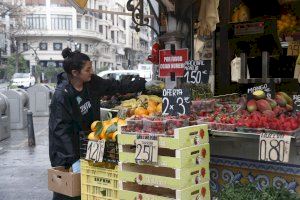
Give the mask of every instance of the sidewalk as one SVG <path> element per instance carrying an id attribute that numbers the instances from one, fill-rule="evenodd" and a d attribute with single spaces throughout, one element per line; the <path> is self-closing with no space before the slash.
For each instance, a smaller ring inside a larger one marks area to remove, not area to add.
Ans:
<path id="1" fill-rule="evenodd" d="M 32 120 L 34 121 L 34 126 L 36 142 L 36 147 L 32 148 L 28 148 L 27 137 L 27 128 L 23 130 L 11 130 L 11 137 L 0 142 L 0 200 L 52 200 L 52 192 L 48 191 L 47 170 L 50 166 L 48 151 L 48 117 L 36 117 Z"/>

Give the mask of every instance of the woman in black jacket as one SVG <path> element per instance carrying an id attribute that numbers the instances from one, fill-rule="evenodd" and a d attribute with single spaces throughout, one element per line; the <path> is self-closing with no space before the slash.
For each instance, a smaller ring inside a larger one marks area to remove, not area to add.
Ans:
<path id="1" fill-rule="evenodd" d="M 75 163 L 77 164 L 80 157 L 79 152 L 79 131 L 86 131 L 90 130 L 90 124 L 96 120 L 100 120 L 100 98 L 104 95 L 110 95 L 118 93 L 132 92 L 136 92 L 144 90 L 145 84 L 145 79 L 137 79 L 131 82 L 123 83 L 116 81 L 103 79 L 93 74 L 92 65 L 90 59 L 87 55 L 77 51 L 73 52 L 68 48 L 63 50 L 62 55 L 64 59 L 63 67 L 65 72 L 58 75 L 58 83 L 50 105 L 49 130 L 49 154 L 52 167 L 59 166 L 64 166 L 65 168 L 69 168 Z M 53 199 L 75 199 L 56 193 L 54 193 Z"/>

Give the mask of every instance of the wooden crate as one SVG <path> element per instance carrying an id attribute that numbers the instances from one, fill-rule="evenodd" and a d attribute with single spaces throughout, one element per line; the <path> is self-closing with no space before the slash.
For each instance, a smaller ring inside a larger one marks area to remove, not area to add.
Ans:
<path id="1" fill-rule="evenodd" d="M 130 164 L 126 164 L 120 163 L 119 165 L 120 169 L 119 174 L 119 179 L 126 182 L 132 182 L 137 183 L 141 185 L 145 185 L 165 188 L 174 189 L 181 189 L 189 187 L 192 185 L 196 185 L 201 183 L 208 182 L 210 178 L 209 167 L 209 163 L 203 163 L 200 165 L 188 168 L 176 169 L 160 167 L 155 167 L 147 165 Z"/>
<path id="2" fill-rule="evenodd" d="M 174 149 L 159 148 L 158 153 L 158 161 L 159 162 L 155 163 L 155 166 L 163 167 L 176 168 L 186 168 L 196 166 L 201 164 L 202 163 L 209 163 L 210 159 L 210 148 L 208 143 L 204 144 L 203 144 L 196 146 L 173 150 Z M 132 145 L 119 145 L 119 158 L 120 162 L 125 163 L 136 163 L 135 156 L 136 147 Z"/>
<path id="3" fill-rule="evenodd" d="M 173 190 L 164 188 L 160 188 L 149 186 L 142 186 L 135 183 L 132 183 L 120 182 L 120 200 L 211 200 L 210 193 L 209 182 L 203 183 L 199 185 L 194 185 L 190 187 L 180 190 Z"/>
<path id="4" fill-rule="evenodd" d="M 205 124 L 201 125 L 198 125 L 174 129 L 174 135 L 173 137 L 169 137 L 159 136 L 158 138 L 159 148 L 175 149 L 179 149 L 198 145 L 208 143 L 209 139 L 208 128 L 209 127 Z M 119 145 L 134 145 L 135 141 L 138 137 L 137 135 L 133 134 L 124 134 L 119 130 L 122 134 L 118 135 L 118 141 Z"/>

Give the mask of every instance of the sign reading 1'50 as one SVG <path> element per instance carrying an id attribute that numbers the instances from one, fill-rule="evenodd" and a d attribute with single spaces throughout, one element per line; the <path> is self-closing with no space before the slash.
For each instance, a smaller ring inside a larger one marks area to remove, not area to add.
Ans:
<path id="1" fill-rule="evenodd" d="M 184 76 L 184 80 L 186 83 L 199 84 L 201 83 L 204 84 L 208 83 L 211 65 L 211 61 L 207 60 L 190 60 L 192 61 L 187 61 L 185 64 Z"/>

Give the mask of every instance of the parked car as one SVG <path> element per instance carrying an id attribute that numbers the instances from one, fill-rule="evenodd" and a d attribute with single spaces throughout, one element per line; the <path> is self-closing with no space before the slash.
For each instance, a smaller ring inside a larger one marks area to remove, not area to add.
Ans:
<path id="1" fill-rule="evenodd" d="M 105 70 L 107 71 L 103 71 L 99 73 L 98 72 L 98 76 L 102 77 L 100 78 L 108 79 L 121 80 L 125 76 L 131 75 L 132 76 L 140 76 L 140 74 L 135 70 Z"/>
<path id="2" fill-rule="evenodd" d="M 29 73 L 15 73 L 12 78 L 11 81 L 11 85 L 14 86 L 27 88 L 34 85 L 36 80 L 34 79 L 36 78 Z"/>
<path id="3" fill-rule="evenodd" d="M 101 72 L 97 75 L 105 79 L 109 79 L 122 80 L 122 76 L 123 77 L 127 75 L 138 76 L 142 78 L 145 78 L 146 81 L 150 81 L 152 78 L 152 76 L 151 71 L 147 70 L 106 70 Z"/>

